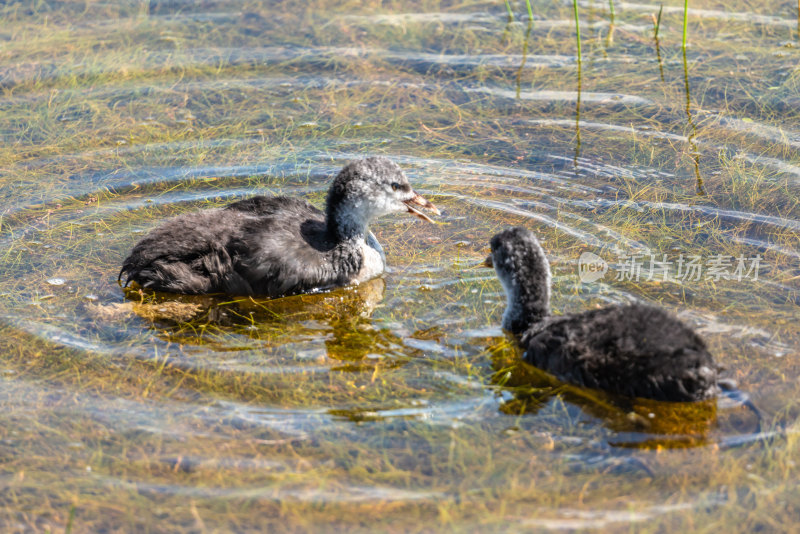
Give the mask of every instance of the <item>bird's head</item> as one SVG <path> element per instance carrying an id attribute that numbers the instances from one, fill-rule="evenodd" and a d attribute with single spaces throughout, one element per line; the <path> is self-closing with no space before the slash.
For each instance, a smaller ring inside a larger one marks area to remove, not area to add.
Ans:
<path id="1" fill-rule="evenodd" d="M 348 234 L 354 230 L 363 233 L 370 222 L 377 218 L 391 213 L 406 212 L 429 222 L 434 221 L 421 210 L 426 210 L 436 215 L 440 214 L 437 208 L 413 189 L 402 169 L 395 163 L 384 157 L 370 157 L 349 162 L 337 175 L 328 193 L 327 208 L 329 220 L 338 226 L 339 233 Z"/>

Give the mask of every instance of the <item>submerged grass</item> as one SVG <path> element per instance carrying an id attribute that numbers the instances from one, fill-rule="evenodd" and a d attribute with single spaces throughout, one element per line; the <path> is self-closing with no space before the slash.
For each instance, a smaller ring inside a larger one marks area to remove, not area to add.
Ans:
<path id="1" fill-rule="evenodd" d="M 664 83 L 659 84 L 648 27 L 638 30 L 636 12 L 618 12 L 619 46 L 605 58 L 590 36 L 601 27 L 585 22 L 586 55 L 582 57 L 577 5 L 537 4 L 537 25 L 512 24 L 503 39 L 499 4 L 385 6 L 369 16 L 338 3 L 313 2 L 305 8 L 244 2 L 171 12 L 159 4 L 106 4 L 37 5 L 31 15 L 3 5 L 3 35 L 0 167 L 0 253 L 1 451 L 4 480 L 0 524 L 21 530 L 280 531 L 506 531 L 581 528 L 650 532 L 712 529 L 780 531 L 796 519 L 798 434 L 797 330 L 798 109 L 794 104 L 800 81 L 795 49 L 785 48 L 786 27 L 710 16 L 693 28 L 692 61 L 680 64 L 676 27 L 679 7 L 658 15 L 654 37 L 663 23 Z M 443 209 L 445 227 L 424 226 L 409 219 L 385 220 L 374 226 L 393 267 L 383 280 L 356 288 L 271 302 L 125 298 L 115 281 L 119 261 L 140 235 L 166 216 L 213 207 L 257 191 L 302 195 L 320 206 L 330 176 L 345 160 L 363 153 L 386 153 L 401 162 L 413 182 Z M 729 373 L 766 414 L 764 428 L 781 432 L 769 441 L 754 440 L 747 410 L 626 406 L 557 384 L 521 363 L 513 345 L 496 328 L 504 304 L 501 289 L 489 270 L 469 268 L 484 257 L 489 236 L 511 223 L 529 226 L 541 236 L 554 268 L 553 308 L 560 314 L 636 299 L 662 304 L 698 328 Z M 764 258 L 760 280 L 616 280 L 612 270 L 600 284 L 578 284 L 574 266 L 582 251 L 593 251 L 614 265 L 633 253 Z M 705 196 L 697 196 L 696 171 L 702 173 Z M 731 12 L 749 11 L 748 3 L 733 2 Z"/>

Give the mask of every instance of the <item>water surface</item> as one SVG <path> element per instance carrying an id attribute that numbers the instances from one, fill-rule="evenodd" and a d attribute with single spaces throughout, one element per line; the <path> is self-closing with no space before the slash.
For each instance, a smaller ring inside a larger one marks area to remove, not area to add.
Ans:
<path id="1" fill-rule="evenodd" d="M 578 69 L 571 3 L 533 2 L 534 22 L 528 25 L 522 3 L 511 2 L 518 18 L 510 23 L 503 2 L 298 3 L 215 1 L 7 3 L 0 7 L 0 355 L 1 522 L 5 531 L 327 531 L 370 532 L 609 530 L 783 530 L 798 515 L 798 289 L 800 285 L 800 53 L 796 7 L 790 2 L 691 2 L 687 58 L 681 54 L 682 3 L 667 2 L 656 42 L 651 18 L 659 4 L 617 2 L 613 29 L 605 2 L 580 2 L 584 62 Z M 330 177 L 349 159 L 383 153 L 403 166 L 416 188 L 443 210 L 437 226 L 403 215 L 381 219 L 373 228 L 391 264 L 385 276 L 358 287 L 273 301 L 126 295 L 115 280 L 123 257 L 143 234 L 168 216 L 219 206 L 256 193 L 299 195 L 321 206 Z M 701 332 L 719 360 L 763 414 L 760 430 L 751 410 L 728 401 L 686 406 L 616 400 L 558 383 L 519 361 L 518 351 L 498 327 L 505 299 L 492 271 L 478 267 L 493 233 L 511 224 L 531 227 L 541 238 L 554 270 L 553 305 L 556 313 L 577 312 L 608 304 L 640 301 L 663 305 Z M 579 279 L 579 257 L 588 251 L 609 264 L 605 277 L 587 284 Z"/>

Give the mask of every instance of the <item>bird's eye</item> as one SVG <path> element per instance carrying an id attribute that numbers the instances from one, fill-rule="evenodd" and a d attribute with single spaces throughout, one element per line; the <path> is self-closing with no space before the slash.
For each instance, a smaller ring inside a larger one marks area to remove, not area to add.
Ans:
<path id="1" fill-rule="evenodd" d="M 391 185 L 391 188 L 395 191 L 399 191 L 397 190 L 401 189 L 401 185 L 399 183 L 395 182 L 394 181 Z"/>

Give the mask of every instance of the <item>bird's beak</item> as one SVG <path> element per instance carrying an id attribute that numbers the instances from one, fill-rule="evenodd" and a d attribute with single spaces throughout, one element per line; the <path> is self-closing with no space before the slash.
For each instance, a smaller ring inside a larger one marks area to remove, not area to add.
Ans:
<path id="1" fill-rule="evenodd" d="M 492 268 L 493 266 L 493 262 L 491 254 L 486 258 L 486 259 L 468 267 L 467 269 L 474 269 L 485 268 L 487 267 Z"/>
<path id="2" fill-rule="evenodd" d="M 436 215 L 441 215 L 438 209 L 429 201 L 414 191 L 414 196 L 408 200 L 404 201 L 404 204 L 408 207 L 408 212 L 423 220 L 433 223 L 434 221 L 429 217 L 413 206 L 417 206 L 429 211 Z"/>

